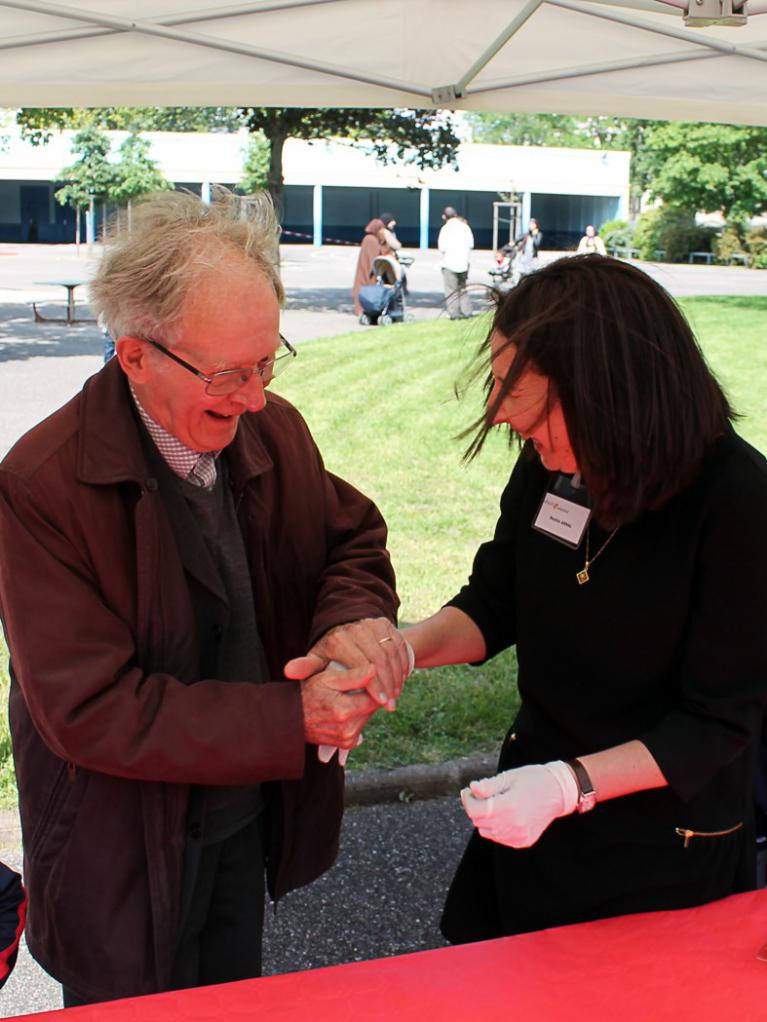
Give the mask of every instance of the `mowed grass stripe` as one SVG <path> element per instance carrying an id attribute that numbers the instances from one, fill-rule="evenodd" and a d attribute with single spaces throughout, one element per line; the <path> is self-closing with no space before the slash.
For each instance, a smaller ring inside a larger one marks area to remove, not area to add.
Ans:
<path id="1" fill-rule="evenodd" d="M 419 619 L 435 611 L 465 581 L 476 546 L 493 533 L 501 492 L 516 457 L 499 435 L 491 437 L 480 458 L 468 467 L 461 463 L 463 444 L 453 438 L 481 410 L 481 389 L 457 402 L 452 387 L 468 365 L 488 322 L 476 320 L 466 323 L 435 321 L 376 328 L 301 345 L 297 362 L 274 386 L 303 411 L 330 469 L 345 477 L 377 501 L 389 524 L 391 553 L 398 576 L 403 621 Z M 481 668 L 451 667 L 414 673 L 395 714 L 378 713 L 367 728 L 364 743 L 350 758 L 350 767 L 436 761 L 496 747 L 513 717 L 517 700 L 515 656 L 511 650 Z M 686 298 L 679 302 L 697 334 L 707 358 L 744 418 L 736 427 L 754 446 L 767 451 L 767 296 Z M 8 804 L 14 797 L 7 724 L 0 722 L 0 792 Z M 8 680 L 0 642 L 0 672 L 6 692 Z"/>

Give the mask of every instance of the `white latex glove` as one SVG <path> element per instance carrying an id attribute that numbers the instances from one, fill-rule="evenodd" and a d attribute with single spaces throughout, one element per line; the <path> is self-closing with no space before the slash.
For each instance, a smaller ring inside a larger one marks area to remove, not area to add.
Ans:
<path id="1" fill-rule="evenodd" d="M 326 763 L 331 760 L 337 750 L 338 754 L 339 765 L 344 767 L 348 758 L 350 749 L 338 749 L 337 747 L 325 744 L 318 746 L 318 757 L 321 762 Z M 406 642 L 409 666 L 407 674 L 403 680 L 407 680 L 414 669 L 415 661 L 414 652 L 410 644 Z M 346 666 L 334 660 L 329 662 L 328 667 L 339 670 L 347 670 Z M 360 734 L 355 747 L 359 746 L 363 740 L 363 735 Z"/>
<path id="2" fill-rule="evenodd" d="M 461 792 L 461 799 L 466 812 L 482 836 L 501 844 L 517 848 L 531 847 L 555 818 L 568 815 L 576 809 L 579 796 L 578 784 L 571 769 L 561 760 L 541 765 L 528 765 L 500 773 L 494 777 L 473 782 Z"/>

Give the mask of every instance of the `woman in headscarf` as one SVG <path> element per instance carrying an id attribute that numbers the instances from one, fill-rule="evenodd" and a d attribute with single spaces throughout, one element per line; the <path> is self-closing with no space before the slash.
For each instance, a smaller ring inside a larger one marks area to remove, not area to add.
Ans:
<path id="1" fill-rule="evenodd" d="M 383 253 L 383 240 L 384 222 L 379 218 L 374 218 L 366 226 L 361 244 L 352 291 L 352 295 L 354 302 L 355 313 L 358 317 L 363 311 L 359 298 L 359 292 L 361 287 L 373 281 L 372 265 L 375 258 Z"/>

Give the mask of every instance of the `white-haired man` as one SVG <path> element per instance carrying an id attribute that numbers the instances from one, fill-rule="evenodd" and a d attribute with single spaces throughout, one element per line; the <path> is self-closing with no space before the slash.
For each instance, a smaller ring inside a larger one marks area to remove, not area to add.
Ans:
<path id="1" fill-rule="evenodd" d="M 407 651 L 393 624 L 397 605 L 382 519 L 370 500 L 326 470 L 304 422 L 291 404 L 265 391 L 272 377 L 296 356 L 278 328 L 282 287 L 271 261 L 278 229 L 267 200 L 254 201 L 243 219 L 235 197 L 222 193 L 209 208 L 191 195 L 168 193 L 134 208 L 131 228 L 116 234 L 92 284 L 91 303 L 116 339 L 116 357 L 86 383 L 81 393 L 19 441 L 0 466 L 0 610 L 11 654 L 11 719 L 30 900 L 27 940 L 34 957 L 64 985 L 64 1006 L 257 976 L 260 971 L 265 869 L 273 899 L 317 877 L 336 855 L 342 807 L 343 772 L 336 761 L 320 763 L 315 745 L 353 746 L 375 708 L 394 705 L 407 671 Z M 335 658 L 350 670 L 324 669 Z"/>

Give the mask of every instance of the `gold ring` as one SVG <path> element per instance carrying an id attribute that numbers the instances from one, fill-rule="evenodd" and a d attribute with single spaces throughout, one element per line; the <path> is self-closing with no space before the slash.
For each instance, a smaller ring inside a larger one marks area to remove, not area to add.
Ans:
<path id="1" fill-rule="evenodd" d="M 393 638 L 391 636 L 387 636 L 383 638 L 378 640 L 378 643 L 382 645 L 388 642 L 392 642 Z"/>

